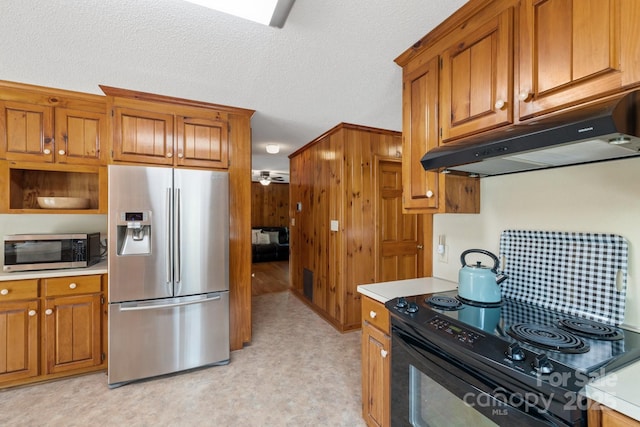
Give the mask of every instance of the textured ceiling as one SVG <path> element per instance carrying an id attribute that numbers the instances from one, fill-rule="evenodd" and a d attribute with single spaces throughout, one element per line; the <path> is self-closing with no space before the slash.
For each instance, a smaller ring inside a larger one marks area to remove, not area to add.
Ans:
<path id="1" fill-rule="evenodd" d="M 267 27 L 177 0 L 62 0 L 46 2 L 39 0 L 1 0 L 0 9 L 0 79 L 100 94 L 100 84 L 257 110 L 252 120 L 254 170 L 270 170 L 277 174 L 288 172 L 288 155 L 342 121 L 401 131 L 401 69 L 392 61 L 400 54 L 463 4 L 466 0 L 296 0 L 283 29 Z M 282 147 L 279 155 L 266 155 L 265 144 L 276 141 Z"/>

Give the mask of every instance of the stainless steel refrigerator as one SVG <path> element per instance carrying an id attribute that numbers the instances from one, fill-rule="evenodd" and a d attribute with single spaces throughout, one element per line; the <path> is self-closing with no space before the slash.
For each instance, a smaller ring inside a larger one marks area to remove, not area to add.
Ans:
<path id="1" fill-rule="evenodd" d="M 109 187 L 108 244 L 109 295 L 108 384 L 113 387 L 136 380 L 208 365 L 229 363 L 229 239 L 228 174 L 224 172 L 156 167 L 109 165 L 108 170 Z"/>

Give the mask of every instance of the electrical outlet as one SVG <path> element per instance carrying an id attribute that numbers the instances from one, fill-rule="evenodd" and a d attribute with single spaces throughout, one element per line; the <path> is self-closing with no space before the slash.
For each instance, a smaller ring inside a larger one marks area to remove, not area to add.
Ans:
<path id="1" fill-rule="evenodd" d="M 448 263 L 448 259 L 449 249 L 448 245 L 443 245 L 443 251 L 438 251 L 438 261 L 442 263 Z"/>

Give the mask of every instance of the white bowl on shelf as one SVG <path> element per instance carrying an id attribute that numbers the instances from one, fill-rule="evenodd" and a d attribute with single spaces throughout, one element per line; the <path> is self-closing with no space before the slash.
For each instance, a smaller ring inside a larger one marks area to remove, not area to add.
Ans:
<path id="1" fill-rule="evenodd" d="M 40 207 L 44 209 L 88 209 L 90 202 L 89 198 L 74 197 L 37 197 L 37 200 Z"/>

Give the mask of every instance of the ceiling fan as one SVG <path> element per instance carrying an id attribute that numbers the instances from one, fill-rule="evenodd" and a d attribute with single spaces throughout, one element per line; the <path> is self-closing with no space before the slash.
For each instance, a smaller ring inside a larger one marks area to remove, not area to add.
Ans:
<path id="1" fill-rule="evenodd" d="M 260 171 L 259 173 L 259 177 L 258 182 L 265 186 L 269 185 L 272 182 L 285 182 L 284 178 L 285 177 L 272 175 L 269 171 Z"/>

